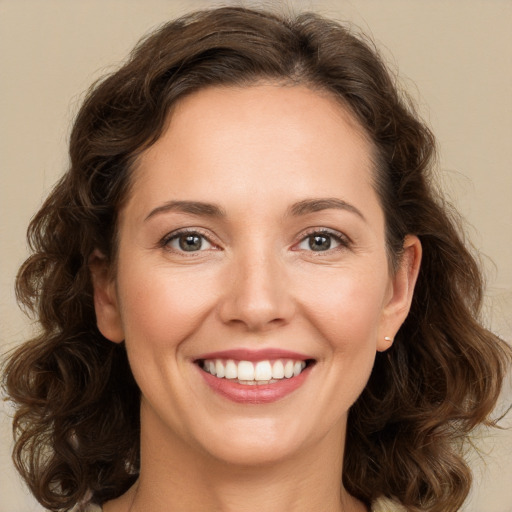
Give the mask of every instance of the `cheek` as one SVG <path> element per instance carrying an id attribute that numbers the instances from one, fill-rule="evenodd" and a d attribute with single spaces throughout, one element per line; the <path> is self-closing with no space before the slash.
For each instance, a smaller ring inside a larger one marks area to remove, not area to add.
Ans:
<path id="1" fill-rule="evenodd" d="M 345 268 L 328 272 L 309 280 L 307 288 L 303 289 L 301 294 L 303 298 L 301 302 L 311 321 L 331 344 L 333 350 L 346 352 L 357 351 L 367 344 L 375 347 L 387 289 L 387 273 L 372 272 L 367 268 L 360 272 Z"/>
<path id="2" fill-rule="evenodd" d="M 121 317 L 125 334 L 127 347 L 139 351 L 163 351 L 177 346 L 202 323 L 209 310 L 214 294 L 213 279 L 203 275 L 199 278 L 199 273 L 171 271 L 162 267 L 144 268 L 131 267 L 124 272 L 125 279 L 118 283 L 118 294 L 120 298 Z"/>
<path id="3" fill-rule="evenodd" d="M 190 365 L 183 363 L 190 354 L 190 343 L 186 343 L 201 326 L 210 309 L 213 292 L 211 283 L 213 279 L 199 279 L 198 274 L 172 271 L 160 265 L 152 266 L 148 264 L 142 266 L 133 265 L 125 267 L 118 280 L 118 294 L 120 298 L 121 318 L 125 335 L 126 348 L 131 370 L 146 402 L 157 410 L 166 410 L 175 425 L 180 425 L 180 416 L 186 408 L 186 403 L 179 405 L 180 397 L 187 396 L 182 385 L 186 380 Z M 170 395 L 174 396 L 175 407 L 170 408 L 159 400 Z"/>
<path id="4" fill-rule="evenodd" d="M 354 273 L 349 277 L 341 273 L 337 279 L 332 278 L 316 291 L 311 303 L 312 321 L 320 332 L 322 341 L 329 346 L 325 365 L 326 381 L 334 384 L 326 389 L 328 402 L 333 404 L 332 421 L 336 421 L 338 412 L 346 412 L 357 399 L 368 382 L 375 360 L 380 325 L 386 289 L 386 282 L 381 275 L 368 272 L 364 274 Z M 327 284 L 329 292 L 324 291 Z"/>

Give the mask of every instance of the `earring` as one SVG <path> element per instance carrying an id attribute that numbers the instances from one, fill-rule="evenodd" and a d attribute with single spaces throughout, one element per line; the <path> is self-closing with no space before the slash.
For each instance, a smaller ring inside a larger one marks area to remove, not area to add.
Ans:
<path id="1" fill-rule="evenodd" d="M 384 340 L 391 343 L 392 341 L 393 343 L 393 339 L 391 337 L 387 336 L 386 337 L 385 335 Z"/>

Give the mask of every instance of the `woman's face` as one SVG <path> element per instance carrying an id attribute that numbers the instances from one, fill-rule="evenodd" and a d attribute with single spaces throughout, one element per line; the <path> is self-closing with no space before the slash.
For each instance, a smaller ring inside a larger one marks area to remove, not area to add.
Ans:
<path id="1" fill-rule="evenodd" d="M 125 340 L 131 368 L 142 393 L 141 416 L 143 437 L 170 440 L 190 453 L 208 454 L 224 461 L 246 464 L 277 460 L 326 442 L 341 451 L 347 412 L 365 386 L 377 351 L 386 349 L 407 313 L 420 251 L 418 240 L 407 238 L 405 263 L 395 276 L 390 275 L 384 236 L 384 216 L 372 184 L 371 147 L 352 117 L 332 98 L 299 86 L 259 85 L 245 88 L 208 88 L 186 98 L 176 106 L 165 133 L 138 161 L 128 202 L 120 213 L 117 275 L 114 282 L 95 277 L 95 299 L 99 329 L 114 342 Z"/>

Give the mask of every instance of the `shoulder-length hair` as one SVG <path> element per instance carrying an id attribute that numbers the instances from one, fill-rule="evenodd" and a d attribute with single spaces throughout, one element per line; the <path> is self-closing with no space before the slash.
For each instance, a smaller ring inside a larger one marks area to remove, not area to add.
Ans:
<path id="1" fill-rule="evenodd" d="M 423 260 L 410 314 L 397 334 L 393 348 L 377 355 L 369 382 L 349 414 L 342 483 L 350 493 L 369 504 L 381 495 L 395 499 L 412 511 L 457 511 L 469 491 L 471 476 L 461 452 L 461 443 L 475 426 L 489 421 L 511 355 L 508 346 L 478 323 L 483 281 L 477 263 L 465 246 L 454 214 L 432 186 L 435 141 L 396 84 L 373 45 L 348 27 L 309 13 L 291 17 L 241 8 L 223 8 L 192 13 L 163 26 L 138 44 L 128 60 L 119 70 L 93 86 L 79 111 L 70 139 L 70 167 L 32 221 L 27 232 L 32 252 L 17 276 L 17 298 L 38 317 L 42 333 L 16 350 L 6 363 L 5 389 L 16 405 L 14 462 L 35 496 L 49 510 L 66 510 L 89 494 L 97 504 L 120 495 L 136 480 L 139 469 L 139 391 L 131 374 L 124 348 L 103 338 L 96 326 L 88 261 L 95 248 L 103 252 L 115 270 L 117 215 L 129 192 L 131 171 L 138 156 L 160 137 L 172 107 L 183 97 L 208 86 L 249 86 L 263 80 L 286 85 L 298 84 L 332 94 L 362 126 L 374 149 L 374 182 L 386 219 L 386 238 L 390 268 L 396 268 L 406 234 L 418 235 L 423 247 Z"/>

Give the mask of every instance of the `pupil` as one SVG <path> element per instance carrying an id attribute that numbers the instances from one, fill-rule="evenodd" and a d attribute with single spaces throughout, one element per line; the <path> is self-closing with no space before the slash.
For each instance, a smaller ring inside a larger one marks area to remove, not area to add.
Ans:
<path id="1" fill-rule="evenodd" d="M 309 244 L 311 249 L 317 251 L 324 251 L 329 249 L 331 245 L 331 241 L 329 236 L 321 235 L 312 235 L 309 239 Z"/>
<path id="2" fill-rule="evenodd" d="M 199 250 L 202 245 L 202 241 L 200 236 L 192 234 L 187 235 L 179 237 L 179 245 L 182 250 L 187 251 L 192 251 Z"/>

